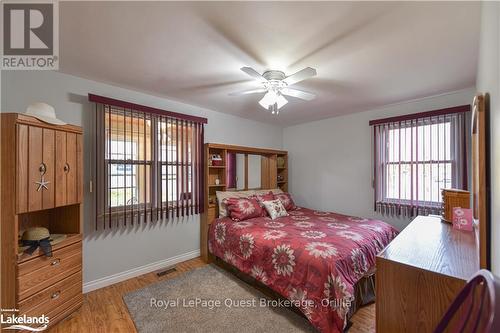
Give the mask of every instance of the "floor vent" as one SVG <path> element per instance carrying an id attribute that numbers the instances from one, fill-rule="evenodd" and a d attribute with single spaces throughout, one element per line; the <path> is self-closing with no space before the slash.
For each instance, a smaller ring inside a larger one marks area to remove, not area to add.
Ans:
<path id="1" fill-rule="evenodd" d="M 175 266 L 171 266 L 161 270 L 157 271 L 156 274 L 158 277 L 162 277 L 169 274 L 177 271 Z"/>

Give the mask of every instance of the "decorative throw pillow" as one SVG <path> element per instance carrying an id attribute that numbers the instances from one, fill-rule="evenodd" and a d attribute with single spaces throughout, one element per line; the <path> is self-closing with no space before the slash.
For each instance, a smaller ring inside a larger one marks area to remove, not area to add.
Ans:
<path id="1" fill-rule="evenodd" d="M 262 201 L 270 201 L 275 200 L 275 196 L 274 196 L 273 192 L 269 191 L 268 193 L 258 194 L 252 195 L 251 198 L 255 198 L 261 205 L 263 207 Z"/>
<path id="2" fill-rule="evenodd" d="M 229 216 L 225 202 L 225 199 L 232 198 L 246 198 L 250 196 L 255 194 L 255 190 L 250 190 L 248 191 L 216 191 L 216 196 L 219 207 L 219 216 L 220 218 L 224 217 Z"/>
<path id="3" fill-rule="evenodd" d="M 229 198 L 225 200 L 225 204 L 227 208 L 230 218 L 235 221 L 241 221 L 257 217 L 265 216 L 264 210 L 256 199 L 252 198 Z"/>
<path id="4" fill-rule="evenodd" d="M 268 201 L 263 201 L 263 204 L 267 212 L 271 218 L 273 220 L 279 217 L 288 216 L 288 214 L 282 203 L 279 199 Z"/>
<path id="5" fill-rule="evenodd" d="M 270 201 L 275 200 L 275 198 L 273 192 L 269 191 L 268 193 L 255 194 L 249 197 L 250 198 L 256 199 L 262 208 L 264 212 L 263 216 L 268 216 L 267 212 L 263 204 L 264 201 Z"/>
<path id="6" fill-rule="evenodd" d="M 287 211 L 290 210 L 294 210 L 297 208 L 290 194 L 285 192 L 283 193 L 274 194 L 275 199 L 279 199 Z"/>

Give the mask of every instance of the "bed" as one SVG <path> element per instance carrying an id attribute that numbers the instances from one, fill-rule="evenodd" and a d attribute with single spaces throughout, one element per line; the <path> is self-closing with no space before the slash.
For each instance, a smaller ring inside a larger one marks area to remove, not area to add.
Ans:
<path id="1" fill-rule="evenodd" d="M 209 251 L 215 256 L 263 284 L 290 301 L 290 304 L 298 308 L 319 332 L 343 332 L 348 322 L 348 316 L 355 300 L 356 290 L 355 286 L 364 278 L 373 275 L 374 271 L 376 254 L 386 246 L 397 234 L 397 230 L 382 221 L 353 217 L 331 212 L 324 212 L 298 207 L 288 212 L 289 216 L 279 218 L 272 220 L 268 217 L 258 217 L 242 221 L 236 222 L 227 217 L 217 218 L 209 227 L 208 243 Z"/>

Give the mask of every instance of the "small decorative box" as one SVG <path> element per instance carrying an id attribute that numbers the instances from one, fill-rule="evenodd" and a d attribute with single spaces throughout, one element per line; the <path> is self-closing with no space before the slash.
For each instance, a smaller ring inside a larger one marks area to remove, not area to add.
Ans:
<path id="1" fill-rule="evenodd" d="M 213 154 L 211 157 L 212 166 L 223 166 L 223 161 L 220 155 L 218 154 Z"/>
<path id="2" fill-rule="evenodd" d="M 467 208 L 455 207 L 452 209 L 453 213 L 453 219 L 452 217 L 453 228 L 462 230 L 471 231 L 473 230 L 473 224 L 472 209 Z"/>
<path id="3" fill-rule="evenodd" d="M 442 215 L 442 219 L 447 222 L 451 223 L 453 222 L 452 218 L 453 211 L 452 211 L 454 207 L 470 208 L 470 192 L 458 189 L 442 189 L 442 204 L 443 208 Z"/>

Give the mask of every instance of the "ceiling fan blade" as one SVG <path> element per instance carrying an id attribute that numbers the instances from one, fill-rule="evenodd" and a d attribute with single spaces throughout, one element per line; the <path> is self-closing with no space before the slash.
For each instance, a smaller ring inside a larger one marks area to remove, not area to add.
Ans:
<path id="1" fill-rule="evenodd" d="M 286 85 L 291 85 L 316 75 L 317 74 L 316 70 L 310 67 L 307 67 L 286 78 L 283 81 L 288 84 Z"/>
<path id="2" fill-rule="evenodd" d="M 256 88 L 258 89 L 253 89 L 236 92 L 235 92 L 228 94 L 231 96 L 238 96 L 257 93 L 262 93 L 267 92 L 267 89 L 265 88 Z"/>
<path id="3" fill-rule="evenodd" d="M 253 68 L 249 67 L 242 67 L 241 70 L 247 74 L 260 81 L 267 81 L 264 77 L 255 70 Z"/>
<path id="4" fill-rule="evenodd" d="M 283 95 L 285 95 L 290 96 L 309 101 L 314 99 L 316 96 L 317 95 L 308 92 L 291 88 L 285 88 L 281 91 Z"/>

